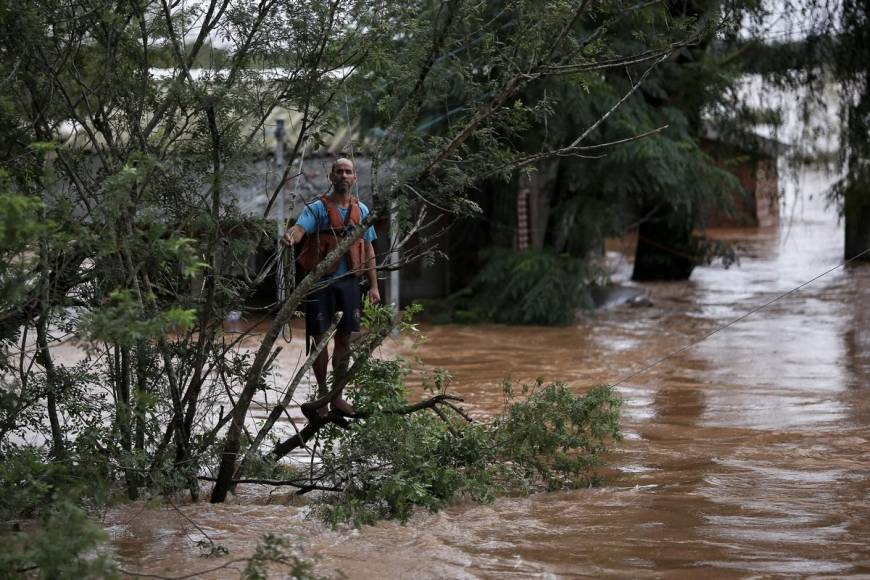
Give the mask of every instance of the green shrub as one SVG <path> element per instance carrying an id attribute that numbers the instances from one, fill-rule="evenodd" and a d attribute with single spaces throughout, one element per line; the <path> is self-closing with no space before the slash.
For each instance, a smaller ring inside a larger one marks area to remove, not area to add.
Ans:
<path id="1" fill-rule="evenodd" d="M 13 451 L 4 456 L 0 473 L 0 518 L 9 525 L 0 532 L 0 578 L 20 578 L 27 572 L 32 577 L 61 580 L 109 578 L 118 578 L 116 567 L 109 557 L 96 551 L 100 544 L 106 540 L 105 533 L 97 522 L 89 518 L 82 503 L 103 503 L 109 482 L 99 475 L 93 461 L 74 464 L 50 461 L 34 449 L 22 448 Z M 23 525 L 11 525 L 11 520 L 28 519 Z"/>
<path id="2" fill-rule="evenodd" d="M 599 275 L 589 263 L 566 254 L 557 254 L 547 249 L 532 249 L 518 252 L 504 249 L 493 249 L 485 253 L 485 264 L 473 283 L 477 303 L 489 319 L 498 322 L 517 324 L 564 325 L 574 322 L 577 308 L 592 308 L 590 289 Z"/>
<path id="3" fill-rule="evenodd" d="M 577 308 L 592 308 L 591 288 L 603 280 L 603 274 L 588 262 L 565 254 L 559 254 L 547 249 L 531 249 L 522 251 L 491 249 L 483 253 L 484 265 L 469 287 L 445 299 L 425 303 L 425 309 L 433 322 L 466 324 L 485 322 L 537 325 L 566 325 L 574 322 Z"/>
<path id="4" fill-rule="evenodd" d="M 505 412 L 490 422 L 469 422 L 448 406 L 440 406 L 440 415 L 428 409 L 409 414 L 399 412 L 408 405 L 403 380 L 405 370 L 401 362 L 372 360 L 357 381 L 359 386 L 355 402 L 360 410 L 371 415 L 347 431 L 331 428 L 326 431 L 321 472 L 315 476 L 321 483 L 329 482 L 343 491 L 322 496 L 316 503 L 316 512 L 331 524 L 347 521 L 360 525 L 388 517 L 406 521 L 418 507 L 437 512 L 451 500 L 464 495 L 476 501 L 488 501 L 501 494 L 590 485 L 594 478 L 592 470 L 611 443 L 620 439 L 618 423 L 620 400 L 610 387 L 600 387 L 578 396 L 563 383 L 522 385 L 518 393 L 509 385 L 504 386 Z"/>
<path id="5" fill-rule="evenodd" d="M 301 547 L 297 549 L 286 538 L 270 533 L 263 535 L 258 543 L 254 553 L 248 560 L 247 564 L 240 575 L 243 580 L 265 580 L 269 578 L 269 572 L 270 564 L 280 566 L 283 570 L 283 577 L 289 580 L 319 580 L 329 578 L 318 574 L 313 570 L 317 559 L 306 557 L 301 551 Z"/>

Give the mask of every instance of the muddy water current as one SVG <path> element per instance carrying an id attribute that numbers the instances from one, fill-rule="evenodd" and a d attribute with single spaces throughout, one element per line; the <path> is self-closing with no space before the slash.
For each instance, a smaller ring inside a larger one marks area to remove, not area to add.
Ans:
<path id="1" fill-rule="evenodd" d="M 870 577 L 870 265 L 841 268 L 617 386 L 624 401 L 622 423 L 625 439 L 609 458 L 604 487 L 497 500 L 490 505 L 457 504 L 436 515 L 421 513 L 406 525 L 388 522 L 367 528 L 330 530 L 306 517 L 307 507 L 286 492 L 247 486 L 227 505 L 181 505 L 184 517 L 174 510 L 134 504 L 107 513 L 105 524 L 125 569 L 174 575 L 202 570 L 222 561 L 200 558 L 193 541 L 202 537 L 189 518 L 237 558 L 250 553 L 261 533 L 276 532 L 293 537 L 320 558 L 319 571 L 341 570 L 350 578 L 496 578 L 627 577 L 656 578 L 821 576 Z M 653 303 L 646 307 L 618 306 L 583 317 L 576 325 L 565 328 L 431 326 L 424 329 L 429 338 L 418 354 L 428 366 L 449 368 L 457 378 L 453 386 L 475 416 L 485 416 L 501 409 L 501 380 L 564 379 L 580 392 L 594 384 L 614 382 L 671 353 L 837 264 L 842 258 L 842 227 L 817 196 L 822 181 L 811 175 L 801 180 L 802 196 L 787 203 L 781 228 L 718 231 L 714 234 L 740 244 L 740 266 L 697 268 L 689 282 L 641 284 Z M 629 263 L 613 254 L 614 278 L 627 278 Z M 227 568 L 208 577 L 238 577 Z"/>

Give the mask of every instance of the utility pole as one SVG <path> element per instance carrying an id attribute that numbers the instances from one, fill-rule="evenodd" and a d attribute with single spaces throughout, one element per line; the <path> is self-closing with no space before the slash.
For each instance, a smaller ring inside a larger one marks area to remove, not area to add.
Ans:
<path id="1" fill-rule="evenodd" d="M 283 119 L 277 119 L 274 135 L 276 141 L 273 159 L 275 174 L 278 175 L 279 180 L 283 178 L 284 168 L 284 141 L 286 134 Z M 287 217 L 285 213 L 287 204 L 286 195 L 286 191 L 283 183 L 279 183 L 280 187 L 276 211 L 277 233 L 277 250 L 281 252 L 281 240 L 285 232 Z M 277 299 L 279 305 L 285 301 L 285 276 L 283 260 L 278 260 L 276 271 Z"/>
<path id="2" fill-rule="evenodd" d="M 397 309 L 401 307 L 400 302 L 400 274 L 398 267 L 400 256 L 398 247 L 399 237 L 398 210 L 397 203 L 392 200 L 390 212 L 390 252 L 389 261 L 391 268 L 389 276 L 389 300 L 394 304 Z"/>

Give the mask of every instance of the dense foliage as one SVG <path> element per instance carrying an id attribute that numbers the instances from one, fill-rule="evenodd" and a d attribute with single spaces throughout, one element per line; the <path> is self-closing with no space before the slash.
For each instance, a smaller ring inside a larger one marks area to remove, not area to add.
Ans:
<path id="1" fill-rule="evenodd" d="M 509 315 L 492 316 L 511 311 L 517 300 L 509 293 L 480 293 L 480 277 L 471 282 L 471 273 L 486 268 L 489 278 L 511 279 L 525 275 L 512 269 L 516 264 L 539 261 L 541 255 L 568 255 L 582 263 L 567 270 L 591 270 L 606 237 L 622 235 L 652 224 L 650 249 L 660 252 L 662 278 L 686 278 L 694 265 L 707 263 L 711 257 L 729 256 L 728 248 L 699 240 L 711 212 L 732 212 L 734 196 L 744 193 L 728 166 L 755 153 L 752 142 L 736 130 L 739 121 L 733 113 L 733 91 L 744 70 L 743 48 L 736 41 L 736 24 L 753 3 L 702 1 L 677 3 L 594 3 L 568 20 L 571 42 L 581 61 L 636 55 L 634 61 L 613 67 L 555 64 L 560 74 L 544 74 L 516 81 L 517 89 L 501 113 L 498 128 L 476 134 L 450 159 L 449 190 L 466 189 L 482 209 L 475 236 L 459 235 L 449 241 L 454 256 L 469 253 L 477 258 L 462 257 L 463 271 L 451 273 L 452 292 L 461 291 L 450 319 L 486 318 L 510 323 L 563 323 L 570 319 L 560 314 L 584 306 L 586 292 L 568 292 L 560 303 L 533 301 L 539 310 L 560 311 L 553 316 L 516 311 Z M 483 111 L 499 95 L 491 90 L 492 77 L 510 77 L 533 57 L 548 14 L 540 14 L 522 5 L 479 5 L 478 12 L 461 13 L 468 21 L 466 38 L 447 57 L 435 60 L 420 115 L 407 123 L 404 136 L 397 138 L 395 155 L 413 167 L 426 158 L 432 146 L 464 130 L 468 112 Z M 401 82 L 391 83 L 391 61 L 372 60 L 361 64 L 365 80 L 376 78 L 380 83 L 360 84 L 356 97 L 368 113 L 365 121 L 375 136 L 391 129 L 383 108 L 408 90 Z M 487 245 L 516 250 L 518 233 L 517 198 L 520 191 L 529 192 L 531 247 L 544 252 L 530 258 L 502 259 L 484 251 Z M 430 42 L 452 40 L 424 35 L 393 39 L 402 64 L 422 59 Z M 467 180 L 462 167 L 478 162 L 484 165 L 483 180 Z M 434 190 L 432 202 L 448 208 L 453 200 Z M 478 31 L 476 24 L 484 17 L 498 24 L 491 30 Z M 687 261 L 681 269 L 669 264 L 670 254 Z M 719 137 L 736 146 L 728 153 L 720 146 Z M 513 47 L 511 57 L 492 47 Z M 656 58 L 657 49 L 667 51 L 668 58 Z M 475 302 L 488 305 L 483 311 L 474 311 Z M 564 267 L 551 274 L 559 278 Z"/>
<path id="2" fill-rule="evenodd" d="M 228 313 L 241 310 L 282 255 L 257 265 L 248 260 L 256 248 L 276 247 L 271 216 L 241 213 L 234 194 L 265 169 L 275 175 L 262 188 L 273 207 L 301 151 L 316 149 L 347 122 L 349 106 L 372 113 L 382 131 L 363 146 L 372 159 L 373 221 L 387 204 L 397 209 L 400 242 L 413 237 L 422 209 L 434 204 L 456 214 L 474 213 L 479 207 L 466 197 L 469 186 L 526 167 L 532 154 L 543 159 L 580 152 L 565 142 L 530 144 L 528 130 L 554 116 L 555 99 L 529 97 L 536 86 L 561 77 L 581 87 L 608 71 L 649 67 L 668 58 L 700 32 L 692 21 L 653 5 L 639 8 L 624 2 L 511 2 L 500 6 L 459 0 L 399 4 L 377 0 L 239 3 L 220 0 L 175 8 L 159 1 L 78 3 L 44 0 L 0 7 L 0 60 L 7 74 L 0 90 L 0 186 L 6 194 L 0 204 L 0 277 L 4 391 L 0 411 L 0 453 L 12 452 L 24 437 L 40 437 L 55 460 L 102 452 L 112 459 L 110 477 L 122 479 L 129 496 L 183 485 L 198 498 L 198 473 L 218 467 L 212 501 L 224 501 L 247 450 L 245 426 L 253 399 L 267 384 L 279 334 L 321 272 L 300 279 L 285 301 L 273 305 L 276 318 L 254 351 L 241 348 L 245 336 L 226 335 L 222 324 Z M 276 117 L 295 112 L 284 167 L 250 163 L 263 153 L 262 136 Z M 447 99 L 455 109 L 436 130 L 420 130 Z M 67 360 L 52 347 L 70 340 L 85 348 Z M 378 171 L 389 160 L 400 162 L 388 181 Z M 629 28 L 638 31 L 630 45 L 617 42 Z"/>
<path id="3" fill-rule="evenodd" d="M 82 505 L 94 507 L 104 504 L 109 493 L 105 471 L 109 466 L 99 457 L 71 464 L 51 461 L 37 449 L 21 448 L 5 455 L 0 475 L 0 486 L 3 490 L 0 500 L 0 520 L 7 525 L 26 519 L 24 523 L 30 530 L 28 534 L 14 533 L 9 530 L 0 531 L 0 578 L 20 578 L 25 571 L 38 571 L 42 578 L 72 579 L 77 578 L 118 578 L 115 565 L 106 554 L 94 554 L 94 549 L 107 539 L 100 525 L 89 517 Z"/>
<path id="4" fill-rule="evenodd" d="M 213 476 L 212 501 L 223 502 L 238 479 L 263 460 L 259 445 L 277 437 L 272 424 L 251 426 L 255 397 L 277 415 L 292 401 L 299 382 L 277 385 L 272 371 L 281 332 L 324 270 L 297 281 L 257 341 L 248 340 L 255 325 L 236 335 L 225 329 L 227 314 L 246 310 L 248 299 L 285 256 L 275 250 L 266 264 L 250 263 L 256 248 L 276 248 L 274 213 L 243 214 L 234 194 L 254 182 L 273 208 L 301 153 L 319 149 L 356 114 L 370 116 L 377 129 L 365 143 L 344 143 L 372 158 L 373 222 L 388 206 L 396 211 L 400 245 L 415 237 L 426 208 L 461 216 L 480 211 L 468 193 L 486 181 L 508 179 L 551 159 L 581 164 L 559 169 L 552 221 L 569 220 L 553 230 L 551 252 L 492 258 L 517 277 L 490 270 L 480 284 L 500 286 L 504 300 L 529 309 L 525 321 L 564 321 L 575 305 L 549 312 L 556 292 L 575 297 L 584 269 L 561 256 L 583 257 L 607 232 L 625 225 L 617 206 L 643 195 L 694 210 L 698 197 L 679 183 L 698 178 L 715 185 L 719 176 L 695 145 L 696 120 L 676 98 L 675 79 L 707 78 L 682 64 L 708 52 L 690 47 L 721 24 L 717 5 L 702 13 L 655 2 L 518 0 L 504 3 L 361 0 L 235 2 L 220 0 L 192 3 L 40 0 L 0 6 L 0 341 L 0 455 L 12 470 L 14 457 L 30 457 L 34 485 L 10 494 L 9 501 L 37 502 L 46 477 L 81 510 L 73 479 L 86 477 L 97 489 L 122 490 L 128 498 L 185 491 L 198 500 L 202 474 Z M 599 439 L 612 435 L 615 402 L 603 390 L 591 399 L 575 399 L 561 386 L 541 388 L 494 425 L 448 425 L 428 411 L 397 417 L 373 414 L 367 423 L 333 436 L 336 466 L 354 449 L 363 463 L 383 453 L 402 469 L 384 479 L 349 481 L 344 519 L 375 513 L 405 517 L 416 504 L 434 508 L 459 493 L 487 497 L 512 477 L 525 487 L 550 486 L 581 476 L 599 450 Z M 293 112 L 284 166 L 264 160 L 264 135 Z M 398 369 L 371 366 L 372 393 L 388 406 L 399 402 Z M 435 454 L 422 463 L 412 457 L 416 437 L 442 454 L 447 469 L 439 473 Z M 407 446 L 381 450 L 375 441 L 393 428 L 404 434 Z M 81 519 L 60 499 L 35 517 Z M 512 416 L 534 419 L 550 413 L 545 433 L 511 420 Z M 81 555 L 96 536 L 85 530 L 67 553 Z M 582 410 L 597 400 L 605 421 Z M 667 121 L 671 132 L 643 136 Z M 391 161 L 398 167 L 387 178 L 380 170 Z M 571 227 L 571 220 L 596 224 L 594 228 Z M 607 152 L 605 161 L 582 158 Z"/>
<path id="5" fill-rule="evenodd" d="M 591 289 L 607 280 L 605 274 L 591 262 L 579 259 L 567 253 L 557 254 L 549 249 L 534 249 L 518 252 L 502 248 L 493 248 L 481 252 L 484 263 L 469 287 L 441 300 L 426 301 L 426 311 L 432 322 L 470 324 L 485 322 L 537 325 L 568 325 L 575 321 L 578 308 L 592 308 Z"/>
<path id="6" fill-rule="evenodd" d="M 500 494 L 588 486 L 595 481 L 593 469 L 612 443 L 619 440 L 619 399 L 611 388 L 600 387 L 576 396 L 564 383 L 503 384 L 505 399 L 503 414 L 491 419 L 469 421 L 465 415 L 450 406 L 424 412 L 402 413 L 408 404 L 403 378 L 407 369 L 401 361 L 370 360 L 360 377 L 355 403 L 369 418 L 354 424 L 350 430 L 331 429 L 323 444 L 322 463 L 313 477 L 319 481 L 339 484 L 341 492 L 323 496 L 318 502 L 318 511 L 327 521 L 369 523 L 384 518 L 408 519 L 417 507 L 436 512 L 454 498 L 465 497 L 484 502 Z M 441 382 L 434 394 L 445 388 L 447 382 Z"/>
<path id="7" fill-rule="evenodd" d="M 112 492 L 105 472 L 110 467 L 98 458 L 93 458 L 92 462 L 61 463 L 42 456 L 36 449 L 22 448 L 7 455 L 0 471 L 0 480 L 4 493 L 0 498 L 0 522 L 19 529 L 3 529 L 0 533 L 0 579 L 37 578 L 55 580 L 112 580 L 130 576 L 105 547 L 108 536 L 93 515 L 104 508 Z M 261 580 L 269 577 L 268 571 L 283 571 L 283 577 L 295 580 L 316 580 L 323 577 L 314 572 L 315 560 L 305 556 L 298 547 L 280 535 L 264 534 L 251 556 L 236 559 L 245 565 L 240 572 L 240 578 L 247 580 Z M 210 548 L 203 556 L 226 555 L 227 550 L 209 540 Z M 208 560 L 203 559 L 203 573 L 222 569 L 220 565 L 208 566 Z"/>

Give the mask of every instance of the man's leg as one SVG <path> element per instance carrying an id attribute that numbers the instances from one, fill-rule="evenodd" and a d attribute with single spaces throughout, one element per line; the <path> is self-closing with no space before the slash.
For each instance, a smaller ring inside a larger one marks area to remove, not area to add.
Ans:
<path id="1" fill-rule="evenodd" d="M 329 287 L 323 287 L 306 296 L 305 304 L 306 324 L 306 341 L 311 340 L 310 348 L 317 348 L 327 337 L 326 331 L 328 327 L 327 317 L 332 308 L 332 302 L 329 292 Z M 327 380 L 329 353 L 327 344 L 323 344 L 323 348 L 315 359 L 312 365 L 317 385 L 317 399 L 323 396 L 328 392 L 327 385 Z M 303 414 L 310 419 L 313 410 L 310 403 L 305 403 L 302 407 Z M 326 416 L 329 408 L 325 404 L 315 409 L 322 418 Z"/>
<path id="2" fill-rule="evenodd" d="M 317 398 L 321 397 L 328 393 L 327 385 L 328 361 L 328 345 L 324 345 L 323 349 L 315 360 L 312 366 L 317 384 Z M 327 339 L 326 333 L 322 333 L 312 337 L 312 348 L 316 348 L 322 341 Z M 328 406 L 324 405 L 316 410 L 321 417 L 325 417 L 328 412 Z"/>
<path id="3" fill-rule="evenodd" d="M 324 395 L 328 392 L 326 383 L 328 370 L 328 362 L 329 358 L 328 351 L 328 345 L 325 345 L 323 349 L 315 360 L 312 366 L 318 387 L 317 396 L 320 397 Z M 326 337 L 325 333 L 312 336 L 312 348 L 316 348 Z"/>
<path id="4" fill-rule="evenodd" d="M 338 330 L 335 335 L 333 354 L 333 369 L 337 380 L 346 375 L 348 368 L 351 337 L 351 333 L 360 330 L 361 305 L 359 279 L 352 276 L 339 281 L 333 286 L 334 290 L 335 310 L 343 311 L 343 316 L 338 326 Z M 343 389 L 332 402 L 332 408 L 340 413 L 347 415 L 354 415 L 354 408 L 343 399 Z"/>
<path id="5" fill-rule="evenodd" d="M 346 374 L 348 370 L 350 347 L 351 333 L 346 331 L 337 331 L 334 338 L 333 361 L 333 369 L 336 381 L 341 380 Z M 332 408 L 342 413 L 349 415 L 353 415 L 355 411 L 351 405 L 344 400 L 343 395 L 344 388 L 343 386 L 332 403 Z"/>

